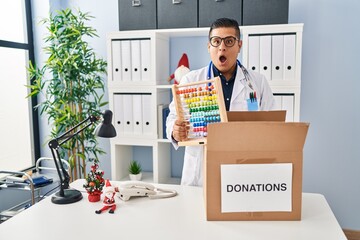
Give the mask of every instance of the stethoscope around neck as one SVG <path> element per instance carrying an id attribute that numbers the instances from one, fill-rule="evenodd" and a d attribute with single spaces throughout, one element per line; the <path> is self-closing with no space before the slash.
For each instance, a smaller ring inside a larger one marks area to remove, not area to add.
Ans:
<path id="1" fill-rule="evenodd" d="M 241 63 L 238 59 L 237 61 L 237 64 L 241 69 L 245 77 L 245 79 L 247 83 L 251 90 L 252 89 L 254 92 L 254 89 L 251 83 L 250 78 L 249 72 L 247 70 Z M 213 64 L 211 60 L 208 67 L 207 79 L 208 81 L 211 77 L 211 73 Z"/>

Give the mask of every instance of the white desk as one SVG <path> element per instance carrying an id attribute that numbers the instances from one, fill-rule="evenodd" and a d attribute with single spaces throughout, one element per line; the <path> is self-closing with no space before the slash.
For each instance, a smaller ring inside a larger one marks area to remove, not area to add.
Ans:
<path id="1" fill-rule="evenodd" d="M 176 239 L 204 239 L 208 240 L 215 239 L 243 239 L 250 240 L 254 239 L 299 240 L 297 239 L 308 240 L 314 239 L 319 240 L 340 240 L 346 238 L 324 197 L 319 194 L 303 193 L 302 221 L 206 221 L 203 194 L 202 188 L 176 185 L 159 185 L 160 188 L 174 189 L 178 191 L 178 196 L 166 199 L 133 198 L 126 203 L 117 198 L 117 208 L 114 214 L 104 213 L 99 215 L 94 212 L 102 207 L 102 202 L 92 203 L 88 202 L 86 192 L 82 201 L 67 205 L 58 205 L 51 203 L 51 199 L 47 198 L 0 225 L 0 239 L 20 239 L 33 240 L 50 239 L 54 240 L 73 239 Z M 79 190 L 84 191 L 82 187 L 83 180 L 78 180 L 71 185 Z M 116 182 L 112 182 L 115 187 Z"/>

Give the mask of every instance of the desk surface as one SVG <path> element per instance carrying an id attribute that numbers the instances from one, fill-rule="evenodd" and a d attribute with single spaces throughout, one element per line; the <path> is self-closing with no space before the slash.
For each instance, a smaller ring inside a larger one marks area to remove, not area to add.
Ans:
<path id="1" fill-rule="evenodd" d="M 343 232 L 324 197 L 318 194 L 303 193 L 302 210 L 302 221 L 206 221 L 203 194 L 202 188 L 186 186 L 155 184 L 159 187 L 178 191 L 178 196 L 165 199 L 150 199 L 146 197 L 134 198 L 124 202 L 117 198 L 117 208 L 114 214 L 104 213 L 98 215 L 94 212 L 102 207 L 102 202 L 92 203 L 88 202 L 86 192 L 82 201 L 67 205 L 57 205 L 52 203 L 49 197 L 5 222 L 0 225 L 0 239 L 22 239 L 33 240 L 50 239 L 54 240 L 67 238 L 72 239 L 180 239 L 245 239 L 249 240 L 256 239 L 296 240 L 301 239 L 306 240 L 313 239 L 340 240 L 346 238 Z M 83 180 L 78 180 L 71 184 L 74 188 L 84 191 L 82 187 Z M 117 182 L 111 182 L 116 187 Z"/>

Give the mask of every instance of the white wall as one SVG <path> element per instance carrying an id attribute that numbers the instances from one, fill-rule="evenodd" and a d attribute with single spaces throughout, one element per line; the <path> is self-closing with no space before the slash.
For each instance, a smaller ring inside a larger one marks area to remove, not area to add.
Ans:
<path id="1" fill-rule="evenodd" d="M 99 58 L 101 58 L 107 61 L 106 33 L 116 31 L 119 29 L 118 12 L 118 1 L 116 0 L 96 1 L 98 0 L 60 0 L 63 8 L 70 7 L 74 9 L 79 9 L 83 12 L 89 12 L 91 16 L 96 17 L 91 20 L 87 23 L 96 30 L 99 37 L 95 38 L 87 38 L 85 39 L 94 50 Z M 98 140 L 102 149 L 109 154 L 101 155 L 100 158 L 100 168 L 105 171 L 104 178 L 111 178 L 111 169 L 110 148 L 109 139 L 98 138 Z M 105 96 L 104 100 L 108 102 L 107 82 L 106 75 L 105 80 L 106 84 L 105 89 Z M 105 105 L 104 109 L 108 109 L 109 107 Z"/>
<path id="2" fill-rule="evenodd" d="M 117 0 L 107 0 L 105 4 L 99 4 L 99 1 L 93 0 L 52 0 L 48 2 L 41 0 L 32 0 L 34 37 L 35 47 L 35 57 L 38 66 L 42 66 L 48 57 L 44 54 L 42 50 L 45 46 L 43 39 L 47 33 L 44 25 L 39 24 L 40 20 L 48 17 L 49 11 L 53 12 L 60 9 L 64 9 L 68 7 L 81 10 L 83 12 L 89 12 L 94 18 L 87 23 L 97 30 L 98 38 L 86 38 L 86 40 L 95 51 L 97 53 L 98 57 L 107 60 L 106 44 L 106 34 L 109 32 L 118 30 L 118 8 Z M 40 116 L 40 133 L 41 155 L 44 156 L 51 156 L 51 153 L 46 143 L 49 138 L 49 136 L 51 129 L 47 121 L 47 116 Z M 100 163 L 101 169 L 105 171 L 104 178 L 110 178 L 111 174 L 110 155 L 102 155 L 100 158 Z M 110 152 L 109 140 L 98 138 L 101 148 L 106 152 Z M 108 101 L 107 85 L 105 88 L 105 96 L 104 100 Z M 106 76 L 104 78 L 107 84 Z M 41 101 L 41 95 L 39 101 Z"/>
<path id="3" fill-rule="evenodd" d="M 324 194 L 342 227 L 360 230 L 360 145 L 360 129 L 358 124 L 360 119 L 360 96 L 359 92 L 360 84 L 358 73 L 360 33 L 359 25 L 360 19 L 360 1 L 356 0 L 311 0 L 290 0 L 289 23 L 304 23 L 303 45 L 301 111 L 301 120 L 311 123 L 304 152 L 303 187 L 304 192 L 315 192 Z M 96 17 L 90 24 L 97 29 L 100 38 L 90 40 L 91 44 L 98 54 L 106 59 L 106 45 L 105 36 L 107 32 L 118 30 L 117 0 L 109 0 L 100 2 L 95 0 L 75 0 L 61 2 L 62 7 L 70 5 L 79 7 L 83 12 L 88 11 Z M 101 160 L 101 165 L 105 172 L 106 177 L 110 177 L 110 156 L 104 156 Z M 109 152 L 109 143 L 103 141 L 104 149 Z M 178 56 L 177 56 L 170 61 L 177 64 Z M 36 0 L 37 5 L 41 6 L 43 1 Z M 41 135 L 47 136 L 46 132 Z"/>

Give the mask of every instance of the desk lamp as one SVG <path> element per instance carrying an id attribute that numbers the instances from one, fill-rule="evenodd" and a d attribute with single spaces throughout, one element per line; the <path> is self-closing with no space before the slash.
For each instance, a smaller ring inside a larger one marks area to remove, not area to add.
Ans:
<path id="1" fill-rule="evenodd" d="M 56 138 L 51 140 L 48 145 L 50 147 L 56 168 L 60 181 L 60 191 L 54 194 L 51 199 L 53 203 L 58 204 L 67 204 L 74 203 L 82 199 L 82 195 L 80 191 L 73 189 L 68 189 L 69 187 L 70 176 L 63 166 L 59 160 L 61 159 L 59 152 L 59 148 L 65 143 L 71 139 L 96 122 L 100 118 L 96 116 L 92 115 L 87 118 L 60 136 Z M 116 131 L 114 127 L 111 122 L 112 120 L 112 113 L 110 110 L 106 110 L 102 115 L 103 119 L 102 123 L 95 128 L 94 135 L 105 138 L 111 138 L 116 136 Z M 87 124 L 75 133 L 70 133 L 74 130 L 86 122 Z"/>

